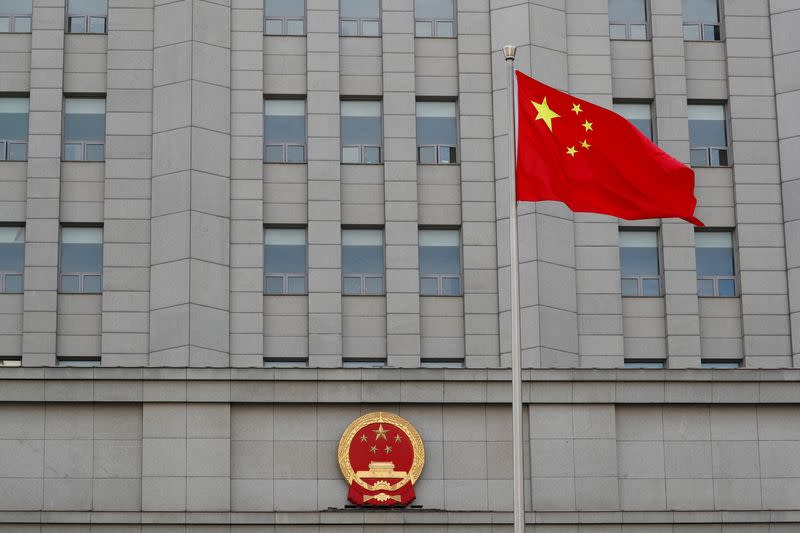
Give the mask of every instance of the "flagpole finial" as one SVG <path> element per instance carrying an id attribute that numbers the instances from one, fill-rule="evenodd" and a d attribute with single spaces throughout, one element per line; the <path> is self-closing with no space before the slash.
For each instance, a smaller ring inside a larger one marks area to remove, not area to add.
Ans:
<path id="1" fill-rule="evenodd" d="M 506 60 L 509 61 L 514 61 L 516 52 L 516 46 L 512 45 L 508 44 L 510 45 L 505 45 L 503 48 L 504 55 Z"/>

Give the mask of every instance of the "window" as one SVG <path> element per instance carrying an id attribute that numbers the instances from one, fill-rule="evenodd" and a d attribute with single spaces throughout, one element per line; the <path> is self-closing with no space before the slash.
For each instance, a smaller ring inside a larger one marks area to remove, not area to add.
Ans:
<path id="1" fill-rule="evenodd" d="M 620 231 L 619 235 L 620 249 L 620 264 L 622 296 L 661 296 L 660 270 L 658 253 L 657 232 L 653 230 L 638 231 Z"/>
<path id="2" fill-rule="evenodd" d="M 342 363 L 342 368 L 378 368 L 386 366 L 386 359 L 344 359 Z"/>
<path id="3" fill-rule="evenodd" d="M 736 289 L 734 265 L 732 232 L 697 231 L 695 235 L 696 247 L 696 265 L 698 280 L 698 296 L 736 297 Z"/>
<path id="4" fill-rule="evenodd" d="M 455 19 L 454 0 L 415 0 L 415 32 L 417 37 L 442 37 L 447 38 L 455 36 Z"/>
<path id="5" fill-rule="evenodd" d="M 652 120 L 651 107 L 649 103 L 615 103 L 613 105 L 613 111 L 625 118 L 635 126 L 648 138 L 653 141 Z"/>
<path id="6" fill-rule="evenodd" d="M 15 227 L 8 226 L 4 227 L 0 227 L 0 293 L 19 293 L 23 291 L 24 255 L 25 239 L 25 232 L 24 227 Z"/>
<path id="7" fill-rule="evenodd" d="M 368 294 L 384 294 L 384 267 L 383 230 L 377 229 L 343 229 L 342 234 L 342 260 L 343 294 L 349 295 Z"/>
<path id="8" fill-rule="evenodd" d="M 64 110 L 64 152 L 63 157 L 65 161 L 104 161 L 105 126 L 105 98 L 66 98 Z"/>
<path id="9" fill-rule="evenodd" d="M 646 4 L 645 0 L 609 0 L 608 6 L 609 10 L 609 21 L 610 39 L 617 39 L 644 40 L 648 39 L 647 32 L 647 17 Z"/>
<path id="10" fill-rule="evenodd" d="M 268 294 L 306 294 L 306 230 L 301 228 L 266 228 L 265 233 L 264 261 L 265 269 L 264 292 Z"/>
<path id="11" fill-rule="evenodd" d="M 631 369 L 661 369 L 665 368 L 665 362 L 662 360 L 624 360 L 624 368 Z"/>
<path id="12" fill-rule="evenodd" d="M 717 41 L 721 39 L 719 7 L 718 9 L 718 0 L 682 0 L 683 20 L 683 31 L 685 40 L 698 40 Z"/>
<path id="13" fill-rule="evenodd" d="M 21 357 L 6 356 L 2 356 L 0 359 L 0 367 L 20 367 L 22 363 Z"/>
<path id="14" fill-rule="evenodd" d="M 0 97 L 0 161 L 23 161 L 27 159 L 28 120 L 29 102 L 27 97 Z"/>
<path id="15" fill-rule="evenodd" d="M 307 360 L 298 358 L 263 358 L 263 366 L 266 368 L 296 368 L 307 367 Z"/>
<path id="16" fill-rule="evenodd" d="M 267 99 L 265 103 L 264 129 L 265 141 L 264 161 L 272 163 L 305 163 L 306 126 L 305 117 L 305 100 L 290 100 Z"/>
<path id="17" fill-rule="evenodd" d="M 461 294 L 461 260 L 459 230 L 446 229 L 425 229 L 419 231 L 419 260 L 420 294 L 436 296 L 456 296 Z"/>
<path id="18" fill-rule="evenodd" d="M 701 368 L 723 369 L 727 369 L 740 368 L 742 361 L 740 360 L 724 360 L 703 359 L 701 362 Z"/>
<path id="19" fill-rule="evenodd" d="M 418 101 L 416 105 L 416 132 L 418 155 L 418 162 L 425 164 L 452 164 L 457 162 L 456 158 L 457 136 L 456 106 L 455 102 Z"/>
<path id="20" fill-rule="evenodd" d="M 422 358 L 420 362 L 420 366 L 424 368 L 464 368 L 465 364 L 463 359 L 449 359 L 427 358 Z"/>
<path id="21" fill-rule="evenodd" d="M 100 358 L 96 357 L 70 356 L 57 356 L 57 366 L 66 367 L 100 367 Z"/>
<path id="22" fill-rule="evenodd" d="M 0 0 L 0 33 L 10 32 L 19 33 L 30 33 L 31 31 L 32 0 Z"/>
<path id="23" fill-rule="evenodd" d="M 378 164 L 382 162 L 382 139 L 381 102 L 377 101 L 351 100 L 341 101 L 341 127 L 342 163 L 349 163 Z"/>
<path id="24" fill-rule="evenodd" d="M 304 0 L 264 0 L 264 7 L 265 16 L 264 27 L 264 33 L 268 35 L 305 35 L 305 4 Z"/>
<path id="25" fill-rule="evenodd" d="M 108 0 L 68 0 L 67 7 L 67 33 L 106 33 L 106 28 L 107 8 Z"/>
<path id="26" fill-rule="evenodd" d="M 60 293 L 102 293 L 102 228 L 96 227 L 63 227 L 61 231 L 60 272 Z"/>
<path id="27" fill-rule="evenodd" d="M 340 34 L 343 36 L 380 36 L 380 0 L 341 0 L 340 5 Z"/>
<path id="28" fill-rule="evenodd" d="M 691 166 L 729 166 L 725 112 L 724 106 L 720 104 L 688 104 L 690 152 Z"/>

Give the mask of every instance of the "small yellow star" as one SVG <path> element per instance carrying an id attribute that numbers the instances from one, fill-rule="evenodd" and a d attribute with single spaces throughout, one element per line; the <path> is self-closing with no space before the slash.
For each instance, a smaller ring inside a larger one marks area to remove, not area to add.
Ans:
<path id="1" fill-rule="evenodd" d="M 385 448 L 385 453 L 387 454 L 391 452 L 392 451 L 392 447 L 387 445 Z"/>
<path id="2" fill-rule="evenodd" d="M 577 151 L 574 146 L 570 146 L 572 147 L 567 147 L 567 154 L 572 156 L 574 159 L 574 156 Z"/>
<path id="3" fill-rule="evenodd" d="M 362 434 L 360 440 L 362 442 L 367 442 L 367 438 L 366 435 Z"/>
<path id="4" fill-rule="evenodd" d="M 377 434 L 376 435 L 376 441 L 382 439 L 387 440 L 386 434 L 388 433 L 388 430 L 384 429 L 382 425 L 383 424 L 380 424 L 378 429 L 372 431 Z"/>
<path id="5" fill-rule="evenodd" d="M 537 115 L 535 120 L 543 120 L 552 133 L 552 119 L 561 117 L 557 113 L 550 108 L 547 101 L 545 96 L 540 104 L 532 100 L 531 102 L 537 111 Z"/>
<path id="6" fill-rule="evenodd" d="M 586 139 L 581 142 L 581 145 L 583 148 L 588 150 L 589 149 L 591 145 L 588 143 Z"/>
<path id="7" fill-rule="evenodd" d="M 375 453 L 377 452 L 377 446 L 373 446 L 370 448 L 370 452 Z"/>
<path id="8" fill-rule="evenodd" d="M 577 116 L 582 110 L 580 106 L 580 104 L 573 104 L 572 107 L 572 111 L 576 113 Z"/>
<path id="9" fill-rule="evenodd" d="M 594 129 L 592 127 L 593 123 L 592 123 L 587 120 L 586 120 L 582 126 L 584 127 L 587 132 Z"/>
<path id="10" fill-rule="evenodd" d="M 397 443 L 401 442 L 402 439 L 401 438 L 399 434 L 395 436 L 394 441 Z"/>

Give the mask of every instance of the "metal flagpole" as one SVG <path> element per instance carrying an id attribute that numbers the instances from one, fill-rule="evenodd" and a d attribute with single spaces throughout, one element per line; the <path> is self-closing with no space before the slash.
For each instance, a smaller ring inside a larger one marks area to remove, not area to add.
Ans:
<path id="1" fill-rule="evenodd" d="M 523 440 L 522 384 L 521 367 L 519 288 L 519 277 L 516 186 L 516 163 L 514 75 L 514 61 L 517 47 L 507 44 L 503 49 L 507 66 L 508 108 L 508 154 L 509 176 L 509 232 L 511 279 L 511 353 L 512 375 L 512 431 L 514 526 L 514 533 L 524 533 L 525 523 Z"/>

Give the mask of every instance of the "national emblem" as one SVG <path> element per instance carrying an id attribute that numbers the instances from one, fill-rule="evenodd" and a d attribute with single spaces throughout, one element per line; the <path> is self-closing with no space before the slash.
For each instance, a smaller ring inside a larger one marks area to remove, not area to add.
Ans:
<path id="1" fill-rule="evenodd" d="M 359 506 L 405 506 L 415 499 L 413 485 L 421 474 L 425 458 L 424 446 L 418 432 L 408 421 L 395 414 L 383 412 L 374 412 L 362 416 L 351 423 L 344 432 L 340 440 L 338 451 L 338 459 L 341 472 L 349 485 L 348 500 Z M 392 445 L 377 446 L 377 441 L 381 439 L 385 441 L 393 441 Z"/>

